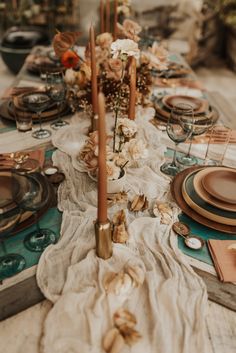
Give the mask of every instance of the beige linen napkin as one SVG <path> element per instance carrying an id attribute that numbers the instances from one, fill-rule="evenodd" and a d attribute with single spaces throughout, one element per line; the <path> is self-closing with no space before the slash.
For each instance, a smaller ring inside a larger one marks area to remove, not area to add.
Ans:
<path id="1" fill-rule="evenodd" d="M 228 249 L 231 244 L 236 243 L 236 240 L 213 240 L 213 239 L 208 241 L 208 245 L 214 264 L 216 270 L 220 280 L 223 282 L 236 282 L 236 254 L 235 250 L 229 249 Z"/>

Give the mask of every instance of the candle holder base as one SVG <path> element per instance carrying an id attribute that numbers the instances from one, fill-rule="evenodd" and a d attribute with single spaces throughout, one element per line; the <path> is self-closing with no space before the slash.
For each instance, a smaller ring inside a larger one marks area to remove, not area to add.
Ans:
<path id="1" fill-rule="evenodd" d="M 111 228 L 111 224 L 109 220 L 106 220 L 108 221 L 104 223 L 100 223 L 99 221 L 96 221 L 95 226 L 96 249 L 96 252 L 97 256 L 103 259 L 107 259 L 111 257 L 112 255 L 112 247 Z"/>

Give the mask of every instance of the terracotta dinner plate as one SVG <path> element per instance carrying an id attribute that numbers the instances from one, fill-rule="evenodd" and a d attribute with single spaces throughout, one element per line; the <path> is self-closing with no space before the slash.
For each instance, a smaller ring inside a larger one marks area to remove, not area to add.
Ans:
<path id="1" fill-rule="evenodd" d="M 177 105 L 183 103 L 183 104 L 187 104 L 191 106 L 195 114 L 200 114 L 206 112 L 209 106 L 208 101 L 204 99 L 200 99 L 195 97 L 183 95 L 166 95 L 168 96 L 164 96 L 162 100 L 163 104 L 166 108 L 170 110 Z"/>
<path id="2" fill-rule="evenodd" d="M 236 204 L 236 169 L 230 169 L 222 167 L 217 167 L 213 169 L 202 178 L 202 184 L 205 190 L 212 196 L 222 201 L 232 204 Z"/>
<path id="3" fill-rule="evenodd" d="M 195 221 L 207 227 L 223 232 L 230 234 L 236 235 L 236 226 L 227 225 L 213 221 L 201 215 L 191 208 L 186 202 L 183 197 L 182 192 L 182 185 L 187 175 L 188 175 L 194 171 L 199 171 L 204 168 L 200 166 L 196 166 L 198 167 L 192 167 L 184 170 L 176 175 L 171 184 L 171 192 L 173 197 L 178 205 L 186 215 L 193 219 Z"/>
<path id="4" fill-rule="evenodd" d="M 236 205 L 232 204 L 219 200 L 208 193 L 204 188 L 202 184 L 202 179 L 205 175 L 209 173 L 209 169 L 212 167 L 208 167 L 200 171 L 195 174 L 193 182 L 194 188 L 197 194 L 205 201 L 210 204 L 223 210 L 229 211 L 236 212 Z"/>
<path id="5" fill-rule="evenodd" d="M 161 101 L 162 100 L 156 100 L 154 103 L 154 107 L 156 111 L 156 115 L 162 120 L 166 122 L 168 121 L 170 115 L 170 111 L 166 109 Z M 219 116 L 219 114 L 216 108 L 212 106 L 209 106 L 209 112 L 206 114 L 208 115 L 202 114 L 203 115 L 199 114 L 198 117 L 198 122 L 201 118 L 202 115 L 202 120 L 211 119 L 215 122 L 218 120 Z"/>
<path id="6" fill-rule="evenodd" d="M 201 215 L 213 221 L 216 221 L 223 224 L 228 225 L 236 226 L 236 212 L 226 211 L 227 210 L 222 210 L 214 206 L 207 203 L 202 199 L 199 196 L 194 190 L 193 181 L 196 172 L 191 172 L 185 179 L 182 185 L 182 193 L 183 197 L 188 205 L 194 210 Z"/>

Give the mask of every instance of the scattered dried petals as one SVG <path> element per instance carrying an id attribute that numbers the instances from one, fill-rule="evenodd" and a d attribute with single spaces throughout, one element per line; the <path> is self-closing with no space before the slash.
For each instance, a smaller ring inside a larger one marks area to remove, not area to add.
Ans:
<path id="1" fill-rule="evenodd" d="M 161 223 L 164 224 L 170 224 L 172 220 L 172 214 L 173 216 L 172 208 L 166 203 L 160 203 L 156 202 L 154 205 L 153 210 L 153 214 L 157 217 L 161 216 Z"/>
<path id="2" fill-rule="evenodd" d="M 141 335 L 138 331 L 133 328 L 126 325 L 126 324 L 119 326 L 119 330 L 124 338 L 125 342 L 130 346 L 134 344 L 139 340 L 140 340 L 142 336 Z"/>
<path id="3" fill-rule="evenodd" d="M 128 234 L 127 230 L 126 221 L 125 211 L 122 209 L 115 214 L 113 218 L 113 241 L 117 243 L 125 243 L 128 239 Z"/>
<path id="4" fill-rule="evenodd" d="M 123 308 L 121 308 L 117 310 L 114 315 L 114 320 L 115 326 L 119 329 L 120 326 L 125 324 L 129 327 L 132 328 L 136 325 L 137 321 L 135 316 L 127 310 Z"/>
<path id="5" fill-rule="evenodd" d="M 116 337 L 119 333 L 119 331 L 118 329 L 114 327 L 115 328 L 110 329 L 106 334 L 103 339 L 103 347 L 106 352 L 109 352 L 111 349 L 113 344 Z"/>
<path id="6" fill-rule="evenodd" d="M 131 203 L 130 208 L 130 210 L 134 212 L 143 211 L 147 209 L 148 207 L 148 201 L 145 195 L 141 194 L 142 195 L 136 195 Z"/>

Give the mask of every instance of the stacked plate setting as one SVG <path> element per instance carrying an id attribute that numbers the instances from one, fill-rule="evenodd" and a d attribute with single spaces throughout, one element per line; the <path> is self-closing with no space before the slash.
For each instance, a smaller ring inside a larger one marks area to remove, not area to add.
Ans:
<path id="1" fill-rule="evenodd" d="M 173 181 L 172 186 L 172 193 L 181 209 L 189 216 L 200 223 L 214 229 L 229 233 L 236 233 L 236 169 L 225 167 L 196 167 L 192 168 L 189 168 L 177 175 Z"/>
<path id="2" fill-rule="evenodd" d="M 35 54 L 31 54 L 26 60 L 26 68 L 28 72 L 35 75 L 39 75 L 43 73 L 49 72 L 48 73 L 61 71 L 65 71 L 65 69 L 58 58 L 56 57 L 53 48 L 52 50 L 46 51 L 39 51 L 41 52 Z"/>
<path id="3" fill-rule="evenodd" d="M 31 181 L 27 178 L 22 178 L 19 184 L 13 176 L 13 171 L 5 169 L 0 171 L 0 214 L 3 220 L 5 214 L 7 219 L 10 212 L 11 214 L 18 213 L 20 217 L 19 221 L 17 225 L 10 233 L 13 234 L 23 230 L 35 223 L 35 218 L 32 211 L 23 211 L 19 209 L 19 205 L 15 201 L 14 194 L 18 201 L 19 200 L 23 199 L 25 194 L 30 192 L 32 188 Z M 37 178 L 36 186 L 38 187 L 35 189 L 44 194 L 44 197 L 48 200 L 44 207 L 38 211 L 38 219 L 47 211 L 51 204 L 51 201 L 53 197 L 53 191 L 47 181 L 45 177 L 40 174 L 40 178 Z M 5 224 L 2 221 L 2 228 L 0 228 L 0 235 L 6 229 L 11 226 L 9 222 Z"/>
<path id="4" fill-rule="evenodd" d="M 187 104 L 192 107 L 194 116 L 198 117 L 198 120 L 203 119 L 211 119 L 215 121 L 218 119 L 219 115 L 217 111 L 214 107 L 210 105 L 206 99 L 200 98 L 184 95 L 166 95 L 160 99 L 156 99 L 154 102 L 156 113 L 156 118 L 163 121 L 167 123 L 170 116 L 171 110 L 177 105 L 181 103 Z"/>
<path id="5" fill-rule="evenodd" d="M 31 92 L 27 92 L 27 93 L 17 95 L 12 98 L 7 99 L 3 101 L 2 102 L 0 106 L 0 115 L 1 117 L 9 120 L 14 120 L 15 122 L 16 116 L 20 116 L 27 117 L 27 116 L 32 117 L 33 121 L 34 122 L 38 122 L 38 117 L 36 113 L 34 113 L 30 112 L 26 106 L 23 101 L 23 98 L 25 94 L 29 94 Z M 58 108 L 56 103 L 55 102 L 51 104 L 47 110 L 43 111 L 41 115 L 42 121 L 47 121 L 55 119 L 59 115 L 64 115 L 68 113 L 69 112 L 69 108 L 67 102 L 65 102 Z M 39 90 L 35 89 L 31 91 L 34 92 L 39 92 Z"/>
<path id="6" fill-rule="evenodd" d="M 157 70 L 156 68 L 152 68 L 151 71 L 152 75 L 154 76 L 166 78 L 176 78 L 185 77 L 185 76 L 190 74 L 191 72 L 189 68 L 182 64 L 177 63 L 173 62 L 171 62 L 168 64 L 168 68 L 165 70 Z"/>

